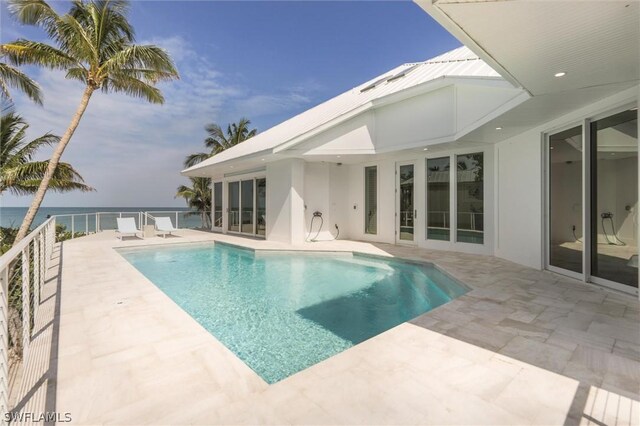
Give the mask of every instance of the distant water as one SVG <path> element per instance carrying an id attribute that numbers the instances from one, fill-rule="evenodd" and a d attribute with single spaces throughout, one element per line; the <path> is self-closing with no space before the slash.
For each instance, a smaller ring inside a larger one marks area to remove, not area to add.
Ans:
<path id="1" fill-rule="evenodd" d="M 175 227 L 176 215 L 167 213 L 152 213 L 164 211 L 181 211 L 178 215 L 178 227 L 196 228 L 201 226 L 200 214 L 190 215 L 189 208 L 171 207 L 114 207 L 110 208 L 102 207 L 41 207 L 36 216 L 32 228 L 36 227 L 45 221 L 49 216 L 60 215 L 83 214 L 74 218 L 73 224 L 76 232 L 94 232 L 97 224 L 101 230 L 110 229 L 115 229 L 116 220 L 120 212 L 124 212 L 123 217 L 134 217 L 138 226 L 140 226 L 138 212 L 148 212 L 156 216 L 169 216 Z M 27 207 L 0 207 L 0 227 L 19 227 L 27 211 Z M 71 227 L 71 217 L 62 217 L 56 221 L 65 225 L 70 231 Z M 105 213 L 100 215 L 96 222 L 96 212 Z"/>

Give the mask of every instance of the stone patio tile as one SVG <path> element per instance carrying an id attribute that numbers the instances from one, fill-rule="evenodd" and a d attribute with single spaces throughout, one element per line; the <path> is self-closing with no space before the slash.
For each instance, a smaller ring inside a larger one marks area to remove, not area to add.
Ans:
<path id="1" fill-rule="evenodd" d="M 562 372 L 572 355 L 571 351 L 545 343 L 519 336 L 517 336 L 510 341 L 506 346 L 499 350 L 501 354 L 513 357 L 536 366 L 542 368 L 555 372 Z"/>
<path id="2" fill-rule="evenodd" d="M 595 291 L 592 289 L 577 289 L 573 288 L 566 291 L 564 295 L 567 299 L 597 303 L 602 303 L 606 298 L 608 294 L 604 291 Z"/>
<path id="3" fill-rule="evenodd" d="M 518 374 L 505 388 L 495 401 L 506 409 L 520 417 L 526 418 L 528 424 L 563 424 L 579 383 L 575 380 L 541 369 L 530 366 L 521 370 Z"/>
<path id="4" fill-rule="evenodd" d="M 576 312 L 571 310 L 552 307 L 549 307 L 534 319 L 532 323 L 545 328 L 556 329 L 560 328 L 577 330 L 578 331 L 586 331 L 593 321 L 594 314 Z"/>
<path id="5" fill-rule="evenodd" d="M 623 356 L 631 359 L 640 362 L 640 345 L 632 343 L 622 340 L 616 340 L 613 349 L 613 353 L 617 355 Z"/>
<path id="6" fill-rule="evenodd" d="M 607 336 L 616 339 L 625 341 L 636 344 L 640 344 L 640 326 L 639 324 L 625 318 L 614 318 L 602 315 L 596 317 L 587 330 L 589 333 L 601 336 Z"/>
<path id="7" fill-rule="evenodd" d="M 503 331 L 510 332 L 517 335 L 543 341 L 547 339 L 553 331 L 553 329 L 541 327 L 540 326 L 507 318 L 497 323 L 496 328 Z"/>
<path id="8" fill-rule="evenodd" d="M 545 295 L 541 295 L 533 299 L 532 302 L 536 304 L 552 307 L 571 310 L 576 306 L 576 302 L 564 301 L 566 300 L 550 297 Z"/>
<path id="9" fill-rule="evenodd" d="M 474 344 L 486 349 L 497 351 L 502 348 L 516 336 L 514 333 L 504 331 L 496 330 L 489 324 L 478 321 L 469 324 L 463 327 L 459 327 L 448 332 L 447 335 L 464 341 L 468 343 Z"/>
<path id="10" fill-rule="evenodd" d="M 599 349 L 606 352 L 612 352 L 615 340 L 610 337 L 598 335 L 570 328 L 559 327 L 550 335 L 546 342 L 547 343 L 566 348 L 572 352 L 579 345 Z"/>
<path id="11" fill-rule="evenodd" d="M 616 317 L 623 317 L 626 307 L 625 305 L 620 303 L 608 301 L 601 302 L 593 302 L 581 300 L 576 304 L 575 311 L 581 312 L 606 315 Z"/>
<path id="12" fill-rule="evenodd" d="M 478 301 L 469 303 L 465 306 L 458 309 L 461 312 L 468 315 L 472 315 L 475 317 L 480 318 L 490 323 L 497 323 L 501 321 L 511 314 L 515 312 L 515 309 L 509 307 L 504 303 L 495 302 L 487 300 L 480 300 Z"/>

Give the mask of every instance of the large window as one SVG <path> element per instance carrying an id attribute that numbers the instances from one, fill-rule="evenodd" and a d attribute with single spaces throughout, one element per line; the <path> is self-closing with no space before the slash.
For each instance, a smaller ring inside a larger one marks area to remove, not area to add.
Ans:
<path id="1" fill-rule="evenodd" d="M 474 154 L 456 155 L 457 215 L 457 230 L 456 241 L 470 243 L 483 244 L 484 240 L 484 198 L 483 153 L 472 153 Z"/>
<path id="2" fill-rule="evenodd" d="M 370 234 L 377 234 L 377 166 L 371 166 L 369 167 L 365 167 L 365 233 Z"/>
<path id="3" fill-rule="evenodd" d="M 433 240 L 439 240 L 450 241 L 450 157 L 427 159 L 427 238 Z"/>

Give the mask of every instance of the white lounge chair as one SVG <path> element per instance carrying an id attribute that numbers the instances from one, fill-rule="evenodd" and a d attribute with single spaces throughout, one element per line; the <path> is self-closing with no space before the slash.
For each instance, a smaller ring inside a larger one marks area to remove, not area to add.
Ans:
<path id="1" fill-rule="evenodd" d="M 137 236 L 136 234 L 142 231 L 136 228 L 135 218 L 117 218 L 117 228 L 116 232 L 120 234 L 119 237 L 122 241 L 125 234 L 130 235 Z"/>
<path id="2" fill-rule="evenodd" d="M 171 221 L 169 217 L 156 217 L 155 220 L 156 231 L 161 234 L 162 234 L 165 239 L 167 234 L 172 235 L 171 233 L 178 230 L 178 229 L 173 226 Z"/>

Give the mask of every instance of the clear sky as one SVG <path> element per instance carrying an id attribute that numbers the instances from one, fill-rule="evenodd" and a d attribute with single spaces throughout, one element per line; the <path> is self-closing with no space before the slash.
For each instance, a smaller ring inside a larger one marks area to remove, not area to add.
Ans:
<path id="1" fill-rule="evenodd" d="M 136 30 L 137 42 L 157 44 L 172 53 L 181 74 L 180 81 L 161 84 L 167 102 L 160 107 L 120 95 L 96 93 L 62 160 L 71 163 L 97 191 L 92 193 L 47 194 L 44 206 L 183 206 L 185 201 L 174 198 L 176 187 L 187 181 L 179 175 L 185 155 L 203 150 L 204 124 L 215 122 L 223 126 L 244 116 L 261 131 L 343 92 L 405 62 L 422 61 L 457 47 L 461 44 L 416 5 L 408 1 L 368 2 L 305 2 L 134 1 L 130 18 Z M 27 68 L 27 72 L 41 84 L 45 98 L 44 107 L 38 107 L 14 92 L 16 108 L 30 123 L 29 136 L 36 137 L 48 131 L 61 135 L 65 130 L 81 96 L 82 86 L 78 81 L 65 81 L 63 73 Z M 31 27 L 23 27 L 12 21 L 2 0 L 0 38 L 3 43 L 19 37 L 43 39 L 43 33 Z M 32 198 L 4 195 L 2 206 L 27 206 Z M 69 4 L 57 1 L 54 6 L 62 13 Z"/>

